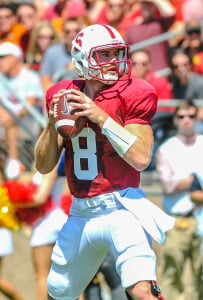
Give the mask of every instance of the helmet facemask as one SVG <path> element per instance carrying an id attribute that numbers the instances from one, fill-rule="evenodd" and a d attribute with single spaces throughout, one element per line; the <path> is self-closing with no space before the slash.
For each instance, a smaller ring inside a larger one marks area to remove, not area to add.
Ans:
<path id="1" fill-rule="evenodd" d="M 129 59 L 128 61 L 129 53 L 129 48 L 124 44 L 120 45 L 116 44 L 111 44 L 107 46 L 103 46 L 93 47 L 90 52 L 88 58 L 87 57 L 89 67 L 88 74 L 90 77 L 100 81 L 103 83 L 108 84 L 113 84 L 125 75 L 130 73 L 131 67 Z M 116 54 L 115 54 L 114 58 L 108 61 L 102 61 L 100 57 L 100 53 L 109 51 L 111 50 L 116 50 Z M 107 69 L 107 71 L 104 70 Z"/>

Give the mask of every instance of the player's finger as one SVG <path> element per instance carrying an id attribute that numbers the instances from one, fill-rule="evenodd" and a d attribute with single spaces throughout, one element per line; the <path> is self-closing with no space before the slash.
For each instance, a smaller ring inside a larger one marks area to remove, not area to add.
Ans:
<path id="1" fill-rule="evenodd" d="M 91 100 L 86 94 L 79 90 L 73 89 L 71 89 L 71 94 L 73 95 L 77 95 L 75 96 L 82 97 L 80 98 L 87 102 L 91 101 Z"/>
<path id="2" fill-rule="evenodd" d="M 53 95 L 53 99 L 56 99 L 62 95 L 66 92 L 66 89 L 62 89 L 60 90 L 56 93 Z"/>

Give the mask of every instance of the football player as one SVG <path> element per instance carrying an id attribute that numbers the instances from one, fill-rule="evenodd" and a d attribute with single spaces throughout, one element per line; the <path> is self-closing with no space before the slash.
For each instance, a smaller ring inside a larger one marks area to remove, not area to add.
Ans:
<path id="1" fill-rule="evenodd" d="M 131 64 L 129 58 L 129 48 L 115 29 L 106 25 L 95 24 L 87 27 L 78 33 L 72 44 L 72 60 L 81 80 L 65 80 L 54 85 L 47 92 L 46 99 L 48 118 L 47 125 L 40 136 L 35 147 L 35 166 L 42 173 L 50 172 L 58 162 L 61 152 L 65 147 L 65 164 L 67 180 L 73 197 L 73 201 L 70 211 L 70 216 L 59 234 L 57 241 L 52 254 L 52 264 L 48 279 L 48 285 L 49 299 L 64 300 L 77 299 L 94 276 L 108 251 L 112 253 L 115 258 L 117 271 L 121 278 L 122 284 L 129 299 L 149 300 L 154 299 L 163 299 L 156 284 L 156 258 L 152 246 L 152 238 L 161 243 L 165 240 L 165 232 L 174 226 L 174 219 L 166 214 L 162 210 L 145 198 L 143 191 L 139 187 L 140 173 L 149 165 L 153 143 L 153 134 L 151 126 L 151 120 L 156 111 L 157 103 L 157 95 L 154 88 L 144 80 L 130 77 Z M 76 110 L 75 116 L 88 118 L 84 127 L 74 138 L 62 138 L 55 128 L 54 119 L 54 106 L 68 88 L 67 100 L 74 100 L 73 106 Z"/>

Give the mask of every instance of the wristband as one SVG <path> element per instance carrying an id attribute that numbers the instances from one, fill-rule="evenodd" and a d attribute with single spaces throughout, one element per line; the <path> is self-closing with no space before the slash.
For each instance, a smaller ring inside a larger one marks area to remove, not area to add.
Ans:
<path id="1" fill-rule="evenodd" d="M 126 153 L 129 149 L 134 143 L 136 141 L 137 137 L 135 136 L 120 125 L 116 122 L 110 117 L 108 117 L 103 126 L 102 131 L 102 132 L 111 143 L 113 147 L 121 157 L 124 157 Z"/>

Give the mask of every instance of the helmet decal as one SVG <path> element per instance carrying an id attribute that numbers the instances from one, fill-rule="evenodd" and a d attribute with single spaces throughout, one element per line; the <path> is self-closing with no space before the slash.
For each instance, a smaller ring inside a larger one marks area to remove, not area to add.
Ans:
<path id="1" fill-rule="evenodd" d="M 102 26 L 104 26 L 107 30 L 111 36 L 111 38 L 114 38 L 112 39 L 116 38 L 113 32 L 109 26 L 102 24 Z"/>
<path id="2" fill-rule="evenodd" d="M 75 43 L 79 45 L 81 48 L 82 46 L 82 38 L 84 34 L 83 32 L 82 32 L 78 34 L 75 40 Z"/>

